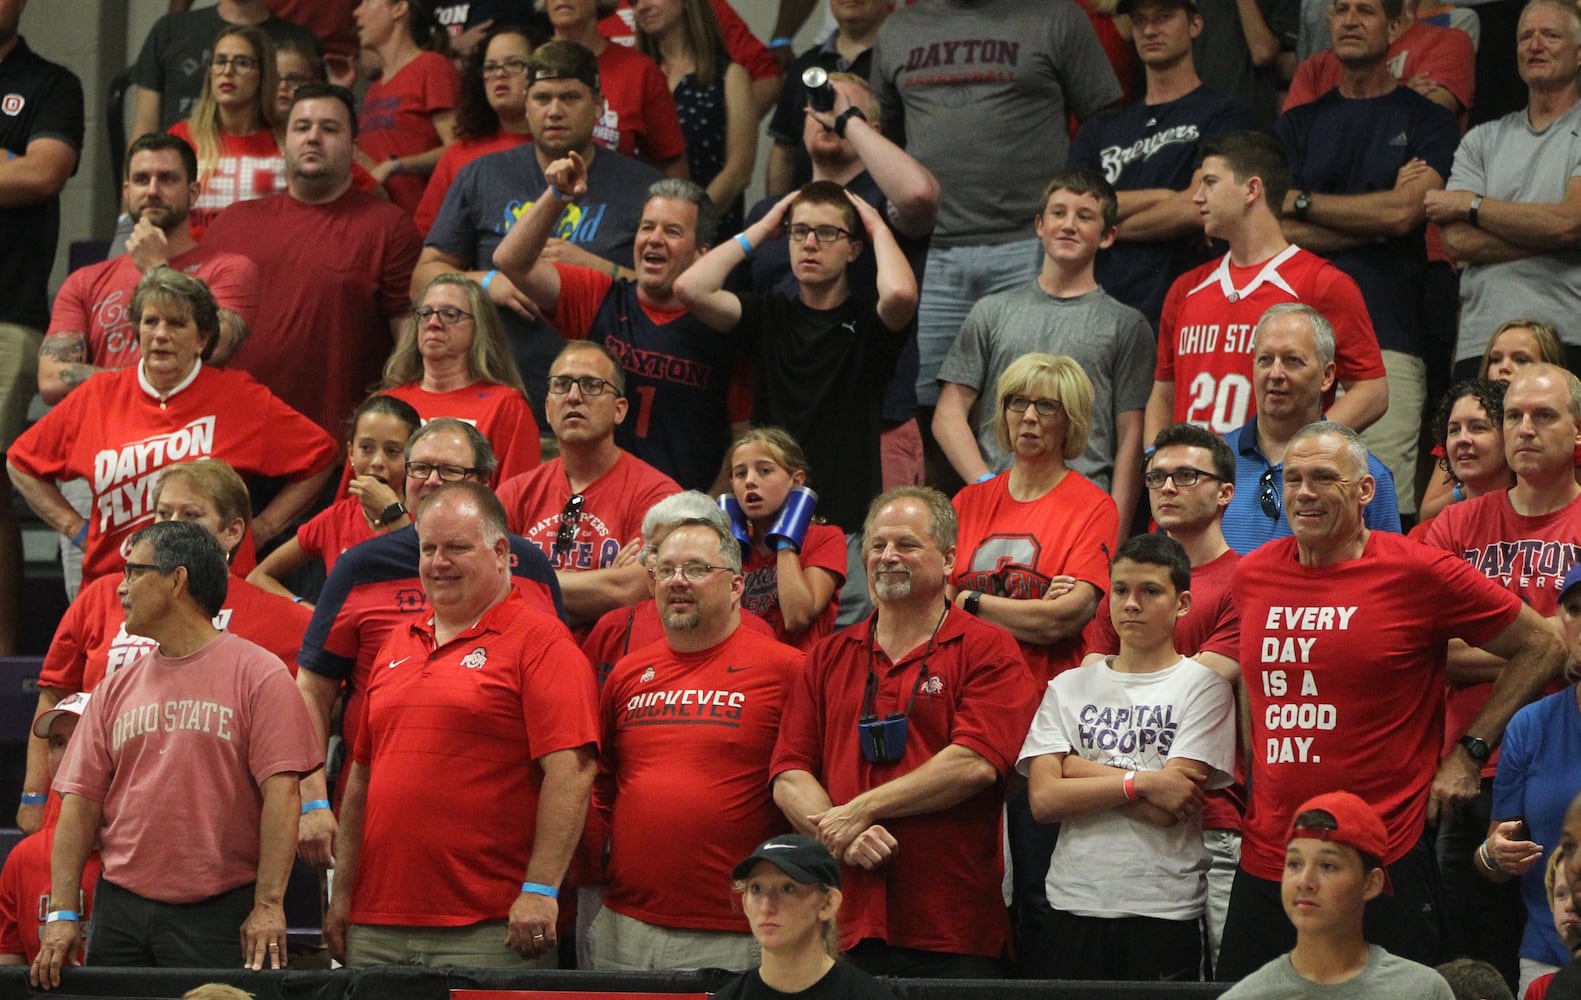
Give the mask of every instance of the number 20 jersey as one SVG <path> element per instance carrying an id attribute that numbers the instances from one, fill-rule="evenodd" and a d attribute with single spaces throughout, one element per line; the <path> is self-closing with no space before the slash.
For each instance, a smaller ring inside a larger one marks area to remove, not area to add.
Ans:
<path id="1" fill-rule="evenodd" d="M 1384 377 L 1382 358 L 1367 309 L 1355 281 L 1322 258 L 1293 245 L 1266 261 L 1246 267 L 1233 266 L 1228 255 L 1184 274 L 1172 285 L 1162 309 L 1155 380 L 1175 383 L 1174 420 L 1203 426 L 1221 435 L 1244 424 L 1256 410 L 1252 382 L 1252 334 L 1265 310 L 1280 303 L 1300 302 L 1315 308 L 1335 327 L 1337 384 Z M 1332 388 L 1324 400 L 1325 410 L 1333 401 Z"/>

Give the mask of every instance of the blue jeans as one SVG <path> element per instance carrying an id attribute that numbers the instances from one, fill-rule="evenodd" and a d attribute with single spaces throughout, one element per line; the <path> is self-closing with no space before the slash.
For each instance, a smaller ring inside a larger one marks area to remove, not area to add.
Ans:
<path id="1" fill-rule="evenodd" d="M 985 295 L 1014 288 L 1034 280 L 1040 269 L 1043 255 L 1040 240 L 1032 239 L 985 246 L 935 247 L 929 250 L 917 313 L 918 328 L 919 366 L 917 386 L 918 406 L 934 407 L 940 394 L 935 376 L 958 335 L 971 308 Z"/>

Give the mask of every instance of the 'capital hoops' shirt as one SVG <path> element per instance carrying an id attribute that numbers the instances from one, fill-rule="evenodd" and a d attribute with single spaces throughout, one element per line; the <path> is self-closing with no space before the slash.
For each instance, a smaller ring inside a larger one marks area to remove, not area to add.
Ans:
<path id="1" fill-rule="evenodd" d="M 1371 319 L 1355 281 L 1320 257 L 1292 245 L 1266 262 L 1246 267 L 1232 265 L 1228 255 L 1177 278 L 1166 297 L 1160 323 L 1155 381 L 1175 383 L 1174 421 L 1206 427 L 1221 435 L 1245 423 L 1255 411 L 1251 377 L 1252 334 L 1260 317 L 1271 305 L 1302 301 L 1324 315 L 1335 328 L 1337 383 L 1383 378 L 1385 372 Z M 1332 391 L 1324 397 L 1325 410 L 1333 403 Z"/>

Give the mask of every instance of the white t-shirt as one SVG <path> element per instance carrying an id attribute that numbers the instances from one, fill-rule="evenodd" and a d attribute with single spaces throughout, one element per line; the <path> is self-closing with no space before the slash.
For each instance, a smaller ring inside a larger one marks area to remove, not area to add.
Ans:
<path id="1" fill-rule="evenodd" d="M 1172 757 L 1199 761 L 1211 768 L 1208 789 L 1230 784 L 1235 740 L 1234 698 L 1231 686 L 1213 671 L 1188 658 L 1160 671 L 1136 674 L 1114 671 L 1113 657 L 1063 673 L 1051 680 L 1018 759 L 1017 769 L 1027 774 L 1032 757 L 1069 752 L 1102 765 L 1131 770 L 1160 770 Z M 1173 920 L 1192 920 L 1203 915 L 1209 859 L 1203 844 L 1200 815 L 1165 829 L 1133 820 L 1112 809 L 1064 819 L 1046 881 L 1046 895 L 1053 908 L 1083 916 L 1110 918 L 1144 916 Z"/>

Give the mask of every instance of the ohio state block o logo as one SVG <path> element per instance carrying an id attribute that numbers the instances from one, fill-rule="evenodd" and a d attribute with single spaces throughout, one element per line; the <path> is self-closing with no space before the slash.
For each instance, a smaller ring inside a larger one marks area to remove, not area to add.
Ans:
<path id="1" fill-rule="evenodd" d="M 15 116 L 20 113 L 26 103 L 23 95 L 12 93 L 4 96 L 0 101 L 0 110 L 9 116 Z"/>

